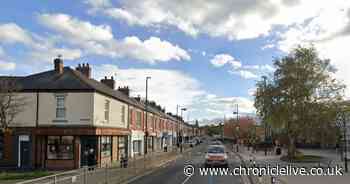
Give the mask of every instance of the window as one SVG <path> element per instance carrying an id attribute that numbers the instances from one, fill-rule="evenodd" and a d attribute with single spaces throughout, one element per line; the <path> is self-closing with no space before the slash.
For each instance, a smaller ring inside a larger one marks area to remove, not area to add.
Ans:
<path id="1" fill-rule="evenodd" d="M 142 119 L 141 121 L 142 113 L 139 111 L 137 111 L 136 114 L 136 126 L 137 128 L 141 128 L 142 122 L 141 124 Z"/>
<path id="2" fill-rule="evenodd" d="M 110 101 L 109 100 L 105 100 L 104 115 L 104 117 L 105 121 L 109 121 L 109 117 L 110 105 Z"/>
<path id="3" fill-rule="evenodd" d="M 4 158 L 4 135 L 1 131 L 0 134 L 0 160 Z"/>
<path id="4" fill-rule="evenodd" d="M 133 116 L 133 110 L 131 109 L 129 109 L 129 124 L 133 124 L 133 120 L 132 122 L 133 118 L 132 119 Z"/>
<path id="5" fill-rule="evenodd" d="M 142 142 L 138 140 L 136 141 L 134 141 L 133 144 L 133 150 L 134 154 L 140 154 L 141 152 L 141 144 Z"/>
<path id="6" fill-rule="evenodd" d="M 74 154 L 73 147 L 73 143 L 74 137 L 72 136 L 48 136 L 47 149 L 47 158 L 50 159 L 73 159 L 73 152 Z"/>
<path id="7" fill-rule="evenodd" d="M 60 96 L 56 96 L 56 118 L 63 119 L 66 117 L 65 101 L 65 96 L 63 95 L 58 95 Z"/>
<path id="8" fill-rule="evenodd" d="M 119 136 L 118 139 L 118 151 L 119 159 L 126 155 L 126 150 L 127 152 L 126 147 L 127 143 L 126 140 L 126 136 Z"/>
<path id="9" fill-rule="evenodd" d="M 125 121 L 125 106 L 122 106 L 121 111 L 121 122 L 124 123 Z"/>
<path id="10" fill-rule="evenodd" d="M 109 136 L 102 136 L 101 139 L 101 155 L 104 156 L 110 156 L 111 154 L 111 148 L 112 144 L 111 137 Z"/>

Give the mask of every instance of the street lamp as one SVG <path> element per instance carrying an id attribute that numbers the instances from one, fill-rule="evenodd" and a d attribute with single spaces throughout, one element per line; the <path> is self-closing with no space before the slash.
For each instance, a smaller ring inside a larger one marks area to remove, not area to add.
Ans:
<path id="1" fill-rule="evenodd" d="M 148 80 L 152 78 L 148 76 L 146 78 L 146 93 L 145 108 L 145 113 L 146 111 L 145 118 L 145 125 L 146 129 L 145 134 L 145 142 L 144 155 L 146 155 L 148 150 Z"/>
<path id="2" fill-rule="evenodd" d="M 265 149 L 265 156 L 267 156 L 267 123 L 266 121 L 264 116 L 264 118 L 264 139 L 265 145 L 264 143 Z M 262 76 L 264 83 L 264 89 L 266 89 L 267 83 L 267 78 L 266 76 Z M 266 109 L 264 109 L 264 113 L 266 113 Z M 266 114 L 263 115 L 266 116 Z"/>
<path id="3" fill-rule="evenodd" d="M 348 172 L 348 168 L 347 155 L 347 145 L 348 147 L 347 138 L 347 133 L 346 118 L 346 114 L 344 110 L 343 109 L 336 115 L 338 116 L 337 119 L 337 123 L 338 127 L 342 128 L 343 130 L 343 137 L 344 141 L 343 139 L 344 153 L 344 162 L 345 172 Z"/>

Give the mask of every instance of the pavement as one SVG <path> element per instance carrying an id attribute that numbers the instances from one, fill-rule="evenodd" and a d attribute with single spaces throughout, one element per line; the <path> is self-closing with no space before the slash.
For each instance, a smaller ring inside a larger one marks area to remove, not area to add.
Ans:
<path id="1" fill-rule="evenodd" d="M 280 176 L 276 177 L 276 183 L 291 184 L 349 184 L 350 178 L 350 174 L 343 172 L 343 176 L 284 176 Z M 292 165 L 296 167 L 306 167 L 304 168 L 318 167 L 320 166 L 325 168 L 330 167 L 334 167 L 338 166 L 343 167 L 344 165 L 339 155 L 336 151 L 332 150 L 310 149 L 300 149 L 298 150 L 307 155 L 316 155 L 321 156 L 325 158 L 323 162 L 317 163 L 293 163 Z M 257 166 L 264 166 L 268 165 L 275 166 L 277 165 L 282 166 L 290 165 L 291 164 L 280 160 L 280 156 L 277 156 L 271 153 L 265 156 L 264 152 L 253 153 L 245 147 L 240 147 L 239 154 L 243 160 L 249 165 L 253 165 L 249 160 L 253 160 Z M 256 177 L 255 175 L 253 183 L 256 184 L 271 184 L 271 176 Z M 287 150 L 283 150 L 284 153 Z"/>
<path id="2" fill-rule="evenodd" d="M 195 147 L 175 160 L 168 163 L 160 168 L 149 174 L 139 178 L 129 183 L 132 184 L 152 184 L 156 183 L 163 184 L 233 184 L 239 184 L 243 183 L 241 176 L 215 176 L 211 175 L 203 176 L 199 174 L 198 169 L 200 167 L 204 167 L 204 155 L 207 149 L 207 145 L 208 144 L 204 143 Z M 234 154 L 230 153 L 229 156 L 229 163 L 230 167 L 236 167 L 240 165 L 240 162 Z M 184 175 L 184 167 L 188 165 L 194 166 L 195 170 L 194 174 L 192 176 L 188 177 Z"/>

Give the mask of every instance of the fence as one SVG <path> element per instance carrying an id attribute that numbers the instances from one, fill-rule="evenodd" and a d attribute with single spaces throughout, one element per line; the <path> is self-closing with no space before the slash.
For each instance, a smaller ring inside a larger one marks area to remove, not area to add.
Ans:
<path id="1" fill-rule="evenodd" d="M 111 165 L 107 167 L 86 167 L 79 169 L 65 172 L 40 178 L 17 183 L 18 184 L 97 184 L 122 183 L 135 176 L 140 175 L 157 168 L 161 165 L 168 161 L 176 158 L 179 154 L 176 150 L 169 152 L 158 152 L 150 153 L 146 156 L 137 158 L 129 159 L 127 168 L 121 168 L 120 164 L 116 163 Z"/>

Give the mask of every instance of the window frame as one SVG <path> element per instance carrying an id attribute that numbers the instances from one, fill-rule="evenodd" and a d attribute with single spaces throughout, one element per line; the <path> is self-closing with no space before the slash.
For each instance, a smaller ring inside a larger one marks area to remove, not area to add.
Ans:
<path id="1" fill-rule="evenodd" d="M 46 147 L 47 149 L 46 154 L 47 160 L 74 160 L 75 158 L 74 154 L 75 150 L 74 146 L 75 138 L 74 136 L 47 136 L 47 142 Z M 68 158 L 61 158 L 58 156 L 57 155 L 62 154 L 63 153 L 58 153 L 63 146 L 70 146 L 71 148 L 70 153 Z M 53 158 L 49 156 L 51 148 L 51 146 L 53 146 L 59 151 L 56 151 L 56 157 L 54 158 Z M 49 142 L 50 137 L 54 137 L 58 138 L 59 142 L 57 144 L 56 142 L 52 143 Z M 63 137 L 71 137 L 71 143 L 65 143 L 61 140 L 63 140 Z"/>
<path id="2" fill-rule="evenodd" d="M 103 157 L 107 157 L 112 155 L 112 137 L 110 136 L 101 136 L 101 156 Z"/>
<path id="3" fill-rule="evenodd" d="M 56 104 L 56 113 L 55 115 L 56 119 L 65 119 L 66 117 L 66 95 L 60 94 L 55 96 Z M 61 113 L 63 114 L 60 114 Z"/>
<path id="4" fill-rule="evenodd" d="M 121 122 L 124 123 L 125 123 L 125 109 L 126 111 L 125 105 L 122 105 L 121 108 Z"/>
<path id="5" fill-rule="evenodd" d="M 104 103 L 104 120 L 105 122 L 109 122 L 110 118 L 110 100 L 106 99 Z"/>

